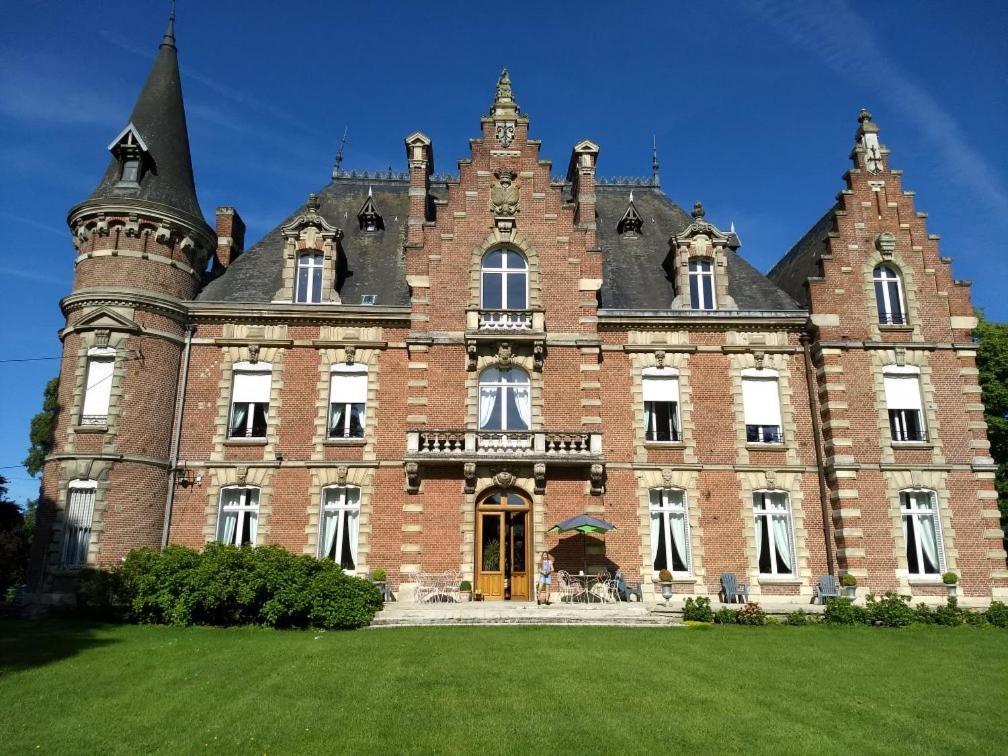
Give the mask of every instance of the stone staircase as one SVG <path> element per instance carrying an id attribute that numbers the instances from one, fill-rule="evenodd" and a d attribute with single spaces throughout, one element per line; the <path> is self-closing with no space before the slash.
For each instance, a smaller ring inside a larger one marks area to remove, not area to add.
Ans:
<path id="1" fill-rule="evenodd" d="M 383 610 L 376 615 L 372 624 L 372 628 L 417 626 L 524 625 L 613 626 L 680 626 L 680 620 L 671 612 L 655 611 L 653 606 L 637 603 L 574 605 L 554 603 L 548 606 L 537 605 L 533 602 L 483 602 L 420 604 L 412 602 L 395 602 L 386 604 Z"/>

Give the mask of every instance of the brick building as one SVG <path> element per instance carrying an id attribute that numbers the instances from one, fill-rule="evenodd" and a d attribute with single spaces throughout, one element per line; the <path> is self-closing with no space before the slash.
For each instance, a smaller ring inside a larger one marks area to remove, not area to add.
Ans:
<path id="1" fill-rule="evenodd" d="M 647 180 L 606 182 L 595 176 L 600 147 L 586 138 L 574 146 L 564 175 L 542 159 L 505 73 L 456 176 L 437 176 L 432 141 L 419 131 L 405 138 L 406 173 L 348 174 L 338 166 L 331 181 L 250 249 L 237 210 L 218 208 L 215 229 L 206 224 L 196 198 L 173 31 L 170 24 L 150 74 L 96 191 L 68 214 L 76 254 L 73 292 L 65 298 L 59 422 L 45 470 L 33 569 L 34 589 L 58 595 L 82 565 L 114 565 L 133 547 L 225 542 L 267 544 L 335 560 L 360 575 L 380 566 L 404 593 L 418 571 L 456 569 L 492 598 L 528 598 L 535 554 L 550 549 L 563 569 L 614 567 L 644 579 L 647 596 L 659 568 L 673 572 L 677 593 L 716 594 L 720 573 L 733 572 L 750 584 L 753 598 L 787 595 L 808 602 L 819 574 L 853 572 L 868 589 L 942 597 L 941 572 L 958 572 L 963 596 L 977 600 L 1008 595 L 1008 581 L 971 333 L 976 323 L 966 282 L 956 281 L 884 148 L 871 115 L 862 110 L 843 190 L 822 218 L 765 277 L 743 259 L 737 235 L 709 223 L 699 202 L 687 213 L 660 191 L 657 162 Z M 555 523 L 584 512 L 618 526 L 602 538 L 548 534 Z"/>

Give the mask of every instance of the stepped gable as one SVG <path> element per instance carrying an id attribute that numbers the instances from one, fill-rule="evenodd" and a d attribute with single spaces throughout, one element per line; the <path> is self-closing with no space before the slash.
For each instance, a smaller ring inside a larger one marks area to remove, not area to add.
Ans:
<path id="1" fill-rule="evenodd" d="M 596 185 L 597 237 L 604 254 L 604 279 L 600 294 L 600 308 L 638 310 L 668 310 L 675 294 L 672 281 L 666 276 L 662 264 L 669 252 L 669 238 L 687 227 L 694 219 L 664 194 L 652 186 L 634 187 L 634 206 L 644 220 L 639 234 L 619 234 L 617 228 L 627 208 L 630 186 L 616 184 Z M 737 254 L 738 238 L 733 235 L 728 263 L 729 292 L 741 310 L 798 311 L 802 309 L 791 297 Z"/>
<path id="2" fill-rule="evenodd" d="M 320 204 L 318 212 L 325 220 L 344 232 L 340 244 L 345 256 L 347 269 L 339 292 L 343 305 L 359 305 L 364 294 L 375 294 L 375 306 L 410 306 L 403 256 L 406 224 L 409 207 L 407 180 L 359 177 L 355 176 L 339 176 L 317 193 Z M 264 303 L 272 301 L 281 286 L 284 241 L 281 228 L 308 209 L 304 203 L 239 257 L 218 277 L 206 285 L 196 299 L 201 301 Z M 385 228 L 377 231 L 363 231 L 357 215 L 368 198 L 369 189 L 374 204 L 381 212 Z"/>
<path id="3" fill-rule="evenodd" d="M 820 259 L 827 248 L 826 243 L 827 234 L 834 228 L 834 216 L 837 206 L 832 206 L 774 266 L 767 275 L 769 279 L 786 292 L 804 307 L 808 307 L 808 290 L 806 284 L 809 278 L 821 276 Z"/>

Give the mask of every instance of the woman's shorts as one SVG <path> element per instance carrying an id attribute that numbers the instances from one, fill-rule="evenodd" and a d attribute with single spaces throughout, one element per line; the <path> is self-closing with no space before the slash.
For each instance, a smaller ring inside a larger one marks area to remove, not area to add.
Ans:
<path id="1" fill-rule="evenodd" d="M 542 585 L 547 586 L 551 585 L 552 579 L 551 575 L 539 575 L 539 584 Z"/>

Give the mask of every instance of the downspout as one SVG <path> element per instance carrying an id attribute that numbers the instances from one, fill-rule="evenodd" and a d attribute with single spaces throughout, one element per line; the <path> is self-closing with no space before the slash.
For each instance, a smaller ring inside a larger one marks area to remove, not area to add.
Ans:
<path id="1" fill-rule="evenodd" d="M 167 547 L 168 543 L 175 491 L 175 485 L 186 391 L 191 349 L 192 337 L 196 329 L 195 324 L 187 324 L 184 348 L 181 367 L 181 374 L 177 391 L 177 396 L 173 426 L 173 436 L 170 451 L 168 473 L 168 484 L 161 546 L 162 550 Z"/>
<path id="2" fill-rule="evenodd" d="M 818 390 L 814 376 L 809 333 L 803 333 L 800 338 L 803 350 L 807 389 L 814 439 L 814 446 L 817 466 L 818 480 L 827 566 L 828 574 L 835 575 L 835 563 L 832 524 L 832 514 L 824 465 L 824 456 L 823 441 L 818 403 Z"/>

